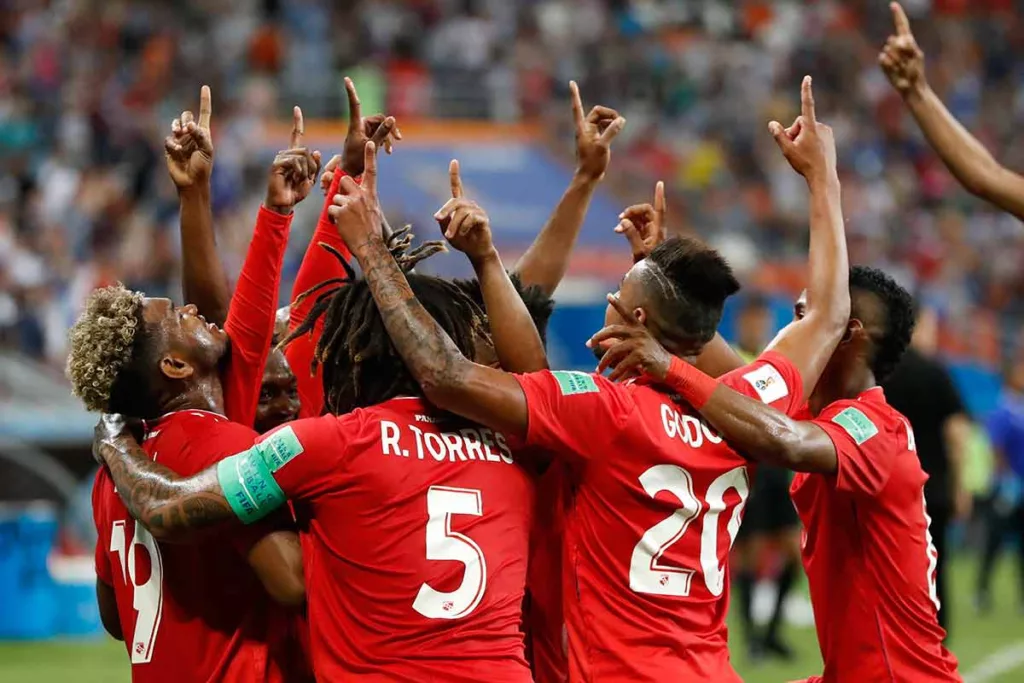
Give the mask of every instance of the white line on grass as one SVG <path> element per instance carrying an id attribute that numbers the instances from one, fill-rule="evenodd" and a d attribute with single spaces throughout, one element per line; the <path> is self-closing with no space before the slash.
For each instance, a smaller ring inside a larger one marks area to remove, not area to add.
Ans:
<path id="1" fill-rule="evenodd" d="M 1013 671 L 1024 664 L 1024 641 L 1018 641 L 992 653 L 968 671 L 963 674 L 964 683 L 986 683 L 1005 673 Z"/>

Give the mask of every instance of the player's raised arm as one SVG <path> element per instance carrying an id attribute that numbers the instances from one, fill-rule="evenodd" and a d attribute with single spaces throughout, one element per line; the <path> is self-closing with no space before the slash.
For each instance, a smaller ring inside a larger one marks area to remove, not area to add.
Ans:
<path id="1" fill-rule="evenodd" d="M 806 314 L 783 329 L 768 348 L 788 358 L 798 370 L 802 379 L 804 397 L 811 393 L 849 322 L 850 311 L 849 268 L 844 221 L 841 207 L 840 186 L 836 168 L 836 150 L 831 128 L 817 121 L 810 77 L 805 75 L 801 88 L 801 114 L 790 128 L 784 129 L 777 121 L 770 122 L 769 128 L 787 161 L 807 181 L 810 198 L 810 239 Z"/>
<path id="2" fill-rule="evenodd" d="M 192 111 L 185 111 L 172 122 L 171 135 L 165 139 L 165 157 L 169 174 L 178 192 L 180 209 L 180 228 L 182 251 L 182 285 L 185 302 L 193 303 L 207 320 L 221 326 L 226 320 L 230 298 L 227 276 L 218 255 L 212 218 L 210 181 L 214 155 L 211 132 L 212 98 L 210 88 L 204 85 L 201 89 L 198 121 Z"/>
<path id="3" fill-rule="evenodd" d="M 905 13 L 899 3 L 893 2 L 890 6 L 894 17 L 895 33 L 889 37 L 878 58 L 879 64 L 893 86 L 900 94 L 930 144 L 950 171 L 967 190 L 1024 220 L 1024 177 L 1002 166 L 981 143 L 956 120 L 931 88 L 926 79 L 923 53 L 917 44 Z"/>
<path id="4" fill-rule="evenodd" d="M 464 197 L 458 161 L 452 160 L 449 171 L 452 198 L 434 214 L 445 237 L 454 248 L 466 254 L 473 267 L 479 283 L 497 358 L 502 369 L 509 372 L 523 373 L 547 369 L 547 356 L 537 329 L 523 300 L 518 293 L 503 265 L 499 254 L 493 244 L 488 216 L 477 203 Z"/>
<path id="5" fill-rule="evenodd" d="M 339 232 L 360 264 L 391 340 L 429 401 L 439 407 L 508 434 L 525 435 L 527 424 L 527 407 L 524 393 L 513 375 L 474 363 L 462 355 L 457 346 L 417 300 L 403 272 L 389 250 L 382 236 L 376 187 L 377 177 L 374 144 L 368 142 L 362 187 L 348 177 L 343 179 L 330 211 Z"/>
<path id="6" fill-rule="evenodd" d="M 551 296 L 565 275 L 572 250 L 578 236 L 594 193 L 610 162 L 610 146 L 612 141 L 625 126 L 626 120 L 613 109 L 597 105 L 585 116 L 577 84 L 573 80 L 570 84 L 571 101 L 575 131 L 577 166 L 569 186 L 538 236 L 514 267 L 514 272 L 519 275 L 523 288 L 538 286 L 546 295 Z"/>

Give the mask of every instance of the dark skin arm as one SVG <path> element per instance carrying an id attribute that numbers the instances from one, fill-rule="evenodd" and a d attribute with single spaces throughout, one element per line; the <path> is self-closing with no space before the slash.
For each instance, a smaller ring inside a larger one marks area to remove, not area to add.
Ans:
<path id="1" fill-rule="evenodd" d="M 124 641 L 123 631 L 121 626 L 114 588 L 97 578 L 96 585 L 96 593 L 101 621 L 105 629 L 111 637 L 119 641 Z"/>
<path id="2" fill-rule="evenodd" d="M 889 37 L 878 58 L 881 67 L 893 86 L 900 94 L 930 144 L 949 170 L 969 192 L 1024 220 L 1024 177 L 1002 166 L 981 143 L 956 120 L 929 85 L 925 76 L 924 55 L 917 43 L 902 7 L 896 2 L 890 4 L 893 15 L 896 34 Z"/>
<path id="3" fill-rule="evenodd" d="M 798 421 L 759 401 L 748 397 L 720 383 L 699 412 L 718 433 L 736 450 L 748 458 L 803 472 L 834 473 L 837 468 L 837 456 L 834 445 L 825 431 L 811 422 Z M 616 297 L 609 295 L 608 299 L 627 322 L 619 326 L 606 328 L 592 338 L 592 342 L 615 337 L 616 341 L 602 358 L 599 371 L 611 368 L 609 379 L 615 380 L 639 374 L 643 374 L 662 382 L 666 381 L 672 357 Z"/>
<path id="4" fill-rule="evenodd" d="M 156 540 L 163 542 L 183 542 L 192 540 L 203 532 L 227 524 L 241 524 L 225 497 L 217 476 L 216 467 L 210 467 L 190 477 L 184 477 L 150 459 L 138 444 L 120 415 L 104 415 L 95 429 L 93 447 L 95 457 L 108 468 L 118 493 L 132 517 L 147 528 Z M 299 605 L 306 599 L 300 548 L 297 535 L 289 531 L 275 531 L 264 536 L 249 551 L 247 559 L 270 596 L 283 605 Z"/>
<path id="5" fill-rule="evenodd" d="M 526 306 L 516 290 L 493 244 L 488 216 L 478 204 L 464 197 L 458 162 L 453 159 L 449 169 L 452 198 L 434 216 L 450 244 L 469 258 L 479 282 L 495 350 L 500 367 L 509 372 L 523 373 L 542 370 L 548 367 L 546 353 L 539 334 Z"/>
<path id="6" fill-rule="evenodd" d="M 222 327 L 226 319 L 230 298 L 227 276 L 218 255 L 212 217 L 210 180 L 214 153 L 210 128 L 212 109 L 212 97 L 208 85 L 201 88 L 199 119 L 195 119 L 192 111 L 185 111 L 172 123 L 172 134 L 165 141 L 165 156 L 169 174 L 178 191 L 180 208 L 180 226 L 182 250 L 182 282 L 184 298 L 187 302 L 194 303 L 207 320 Z"/>
<path id="7" fill-rule="evenodd" d="M 366 169 L 361 187 L 349 178 L 342 178 L 340 190 L 330 211 L 342 237 L 359 263 L 392 341 L 410 371 L 422 388 L 429 401 L 438 407 L 507 434 L 525 436 L 528 416 L 526 398 L 514 376 L 502 371 L 476 364 L 464 357 L 451 339 L 416 299 L 405 276 L 385 245 L 381 233 L 376 187 L 377 176 L 374 150 L 371 142 L 367 147 Z"/>
<path id="8" fill-rule="evenodd" d="M 585 116 L 577 84 L 572 80 L 570 87 L 576 139 L 577 167 L 569 186 L 536 239 L 516 264 L 514 270 L 519 275 L 524 288 L 535 284 L 550 297 L 565 275 L 573 248 L 578 236 L 594 193 L 610 162 L 610 143 L 625 125 L 625 120 L 615 110 L 597 105 Z"/>

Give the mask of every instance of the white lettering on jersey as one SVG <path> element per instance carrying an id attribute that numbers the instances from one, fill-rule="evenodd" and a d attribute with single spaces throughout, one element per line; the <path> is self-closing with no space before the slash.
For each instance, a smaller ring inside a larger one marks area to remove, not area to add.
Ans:
<path id="1" fill-rule="evenodd" d="M 908 420 L 900 418 L 906 429 L 907 437 L 907 450 L 909 451 L 916 452 L 916 440 L 914 432 Z"/>
<path id="2" fill-rule="evenodd" d="M 678 438 L 684 443 L 694 448 L 700 448 L 706 441 L 713 444 L 722 443 L 722 438 L 701 420 L 696 417 L 681 413 L 664 402 L 661 406 L 661 415 L 664 429 L 670 438 Z"/>
<path id="3" fill-rule="evenodd" d="M 754 389 L 761 401 L 766 404 L 771 404 L 789 395 L 789 390 L 784 379 L 775 367 L 769 364 L 765 364 L 758 368 L 743 375 L 743 379 L 747 381 Z"/>
<path id="4" fill-rule="evenodd" d="M 412 432 L 415 443 L 415 451 L 406 450 L 401 447 L 403 426 L 396 422 L 381 420 L 381 455 L 432 460 L 438 462 L 465 462 L 472 461 L 514 464 L 514 460 L 506 438 L 503 434 L 485 427 L 463 428 L 456 432 L 441 432 L 425 431 L 412 424 L 404 425 Z"/>

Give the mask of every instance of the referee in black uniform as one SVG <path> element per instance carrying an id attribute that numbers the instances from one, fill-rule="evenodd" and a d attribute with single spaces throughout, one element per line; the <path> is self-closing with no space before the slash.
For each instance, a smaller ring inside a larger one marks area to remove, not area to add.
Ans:
<path id="1" fill-rule="evenodd" d="M 938 339 L 938 317 L 934 311 L 923 307 L 919 312 L 912 343 L 895 372 L 883 386 L 888 403 L 908 419 L 914 432 L 917 452 L 923 469 L 930 476 L 924 488 L 927 511 L 931 519 L 930 531 L 939 556 L 936 572 L 937 596 L 940 602 L 939 621 L 948 634 L 950 620 L 946 586 L 947 534 L 950 523 L 955 519 L 963 519 L 969 516 L 971 498 L 963 484 L 963 459 L 970 432 L 970 421 L 957 390 L 947 370 L 935 357 Z"/>
<path id="2" fill-rule="evenodd" d="M 742 623 L 746 632 L 749 657 L 755 661 L 769 655 L 792 660 L 794 653 L 779 634 L 785 600 L 799 575 L 801 564 L 799 519 L 789 496 L 790 471 L 761 463 L 757 468 L 731 561 L 739 597 Z M 752 294 L 745 297 L 738 312 L 735 350 L 748 362 L 752 362 L 770 340 L 774 327 L 768 301 L 762 295 Z M 755 627 L 752 616 L 752 600 L 759 562 L 769 544 L 775 545 L 783 557 L 783 566 L 777 577 L 777 596 L 770 621 L 763 632 Z"/>

